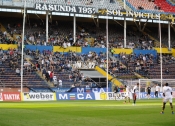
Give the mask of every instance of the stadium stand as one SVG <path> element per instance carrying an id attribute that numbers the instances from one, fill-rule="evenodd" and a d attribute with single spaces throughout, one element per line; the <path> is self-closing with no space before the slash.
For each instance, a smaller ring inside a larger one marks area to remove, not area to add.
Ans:
<path id="1" fill-rule="evenodd" d="M 6 87 L 20 87 L 21 83 L 20 71 L 21 67 L 20 62 L 21 55 L 21 51 L 15 50 L 9 49 L 11 50 L 5 51 L 1 50 L 1 66 L 0 64 L 1 74 L 0 79 L 3 84 Z M 47 83 L 40 78 L 36 72 L 35 66 L 31 66 L 27 61 L 25 61 L 23 71 L 24 76 L 23 83 L 25 87 L 31 87 L 29 88 L 36 87 L 48 87 Z"/>
<path id="2" fill-rule="evenodd" d="M 155 0 L 155 4 L 161 8 L 164 12 L 168 12 L 172 13 L 175 12 L 175 10 L 174 6 L 170 5 L 167 1 L 161 0 Z"/>
<path id="3" fill-rule="evenodd" d="M 155 46 L 154 40 L 157 40 L 158 32 L 153 28 L 145 28 L 145 32 L 142 32 L 133 25 L 129 24 L 127 26 L 126 40 L 127 44 L 126 48 L 131 49 L 133 53 L 127 54 L 124 52 L 112 52 L 113 49 L 124 49 L 124 40 L 123 25 L 114 24 L 111 20 L 109 24 L 109 60 L 108 62 L 109 66 L 106 66 L 107 58 L 105 50 L 107 46 L 106 39 L 106 26 L 104 22 L 98 27 L 93 23 L 86 21 L 76 21 L 76 42 L 73 41 L 73 22 L 71 21 L 49 20 L 49 39 L 46 43 L 46 34 L 45 21 L 37 15 L 37 19 L 27 19 L 24 41 L 25 39 L 25 45 L 33 45 L 33 49 L 25 48 L 25 64 L 29 64 L 24 67 L 24 85 L 30 87 L 36 86 L 37 87 L 58 87 L 85 86 L 87 85 L 86 81 L 94 83 L 89 77 L 84 77 L 80 71 L 80 69 L 89 69 L 87 70 L 95 69 L 97 65 L 105 71 L 109 67 L 109 74 L 118 79 L 137 79 L 141 76 L 147 78 L 160 78 L 160 57 L 153 56 L 153 53 L 149 54 L 142 54 L 142 50 L 153 50 Z M 1 17 L 2 21 L 0 36 L 0 44 L 14 44 L 19 45 L 17 49 L 13 51 L 10 49 L 6 51 L 1 49 L 2 58 L 1 59 L 1 76 L 0 80 L 8 86 L 19 86 L 20 82 L 20 57 L 16 59 L 11 58 L 10 53 L 14 53 L 17 57 L 22 47 L 21 45 L 22 19 L 20 18 L 13 18 L 13 20 L 9 20 L 9 16 L 8 18 Z M 127 3 L 127 10 L 136 10 L 144 12 L 153 12 L 157 13 L 168 12 L 174 12 L 173 8 L 167 9 L 170 5 L 165 3 L 161 0 L 150 1 L 142 0 L 143 1 L 135 0 L 136 1 L 128 0 Z M 59 0 L 60 4 L 67 5 L 88 6 L 102 9 L 123 10 L 123 4 L 121 1 L 111 0 L 100 0 L 100 3 L 94 0 L 89 1 L 79 0 L 67 0 L 69 1 Z M 174 78 L 174 56 L 165 55 L 163 58 L 163 78 Z M 82 49 L 91 47 L 94 49 L 85 52 L 79 51 L 73 51 L 69 48 L 73 48 L 73 47 Z M 168 38 L 166 37 L 168 33 L 163 31 L 162 41 L 164 45 L 167 45 Z M 49 48 L 41 51 L 37 46 L 44 46 Z M 172 45 L 175 41 L 172 30 L 171 34 Z M 136 55 L 133 50 L 140 50 L 140 54 Z M 96 52 L 96 48 L 101 48 L 102 52 Z M 14 63 L 8 64 L 11 60 L 16 62 L 16 67 Z M 13 37 L 13 39 L 8 38 L 7 34 Z M 63 80 L 60 86 L 59 80 Z M 7 80 L 8 77 L 12 79 Z M 49 1 L 45 2 L 49 4 Z M 54 78 L 56 78 L 56 83 Z"/>
<path id="4" fill-rule="evenodd" d="M 138 0 L 129 0 L 125 2 L 127 3 L 125 4 L 130 5 L 128 6 L 134 10 L 143 12 L 147 12 L 160 13 L 164 12 L 167 13 L 174 13 L 175 9 L 174 11 L 174 3 L 173 5 L 170 1 L 166 0 L 168 1 L 160 0 L 140 0 L 142 1 Z"/>

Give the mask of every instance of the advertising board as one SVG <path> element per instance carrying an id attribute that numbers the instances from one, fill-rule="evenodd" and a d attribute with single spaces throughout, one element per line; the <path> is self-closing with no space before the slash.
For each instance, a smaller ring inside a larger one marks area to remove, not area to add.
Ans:
<path id="1" fill-rule="evenodd" d="M 56 100 L 56 96 L 55 93 L 22 93 L 22 100 L 25 101 L 51 101 L 49 100 L 53 101 L 51 100 Z"/>
<path id="2" fill-rule="evenodd" d="M 2 97 L 3 101 L 21 101 L 21 94 L 18 92 L 2 92 Z"/>
<path id="3" fill-rule="evenodd" d="M 57 99 L 58 100 L 95 100 L 95 96 L 94 93 L 56 93 Z"/>

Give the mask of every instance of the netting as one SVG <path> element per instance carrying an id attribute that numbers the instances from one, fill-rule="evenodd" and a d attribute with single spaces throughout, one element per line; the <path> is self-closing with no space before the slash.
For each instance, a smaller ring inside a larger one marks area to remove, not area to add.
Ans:
<path id="1" fill-rule="evenodd" d="M 168 83 L 170 87 L 175 88 L 175 79 L 161 79 L 163 80 L 159 79 L 136 79 L 132 80 L 133 79 L 129 80 L 123 80 L 122 82 L 123 84 L 129 86 L 132 90 L 134 86 L 138 83 L 140 84 L 137 91 L 139 100 L 141 98 L 143 98 L 142 94 L 143 95 L 144 93 L 144 95 L 148 94 L 143 92 L 147 92 L 147 87 L 150 86 L 151 88 L 151 92 L 155 93 L 153 92 L 155 92 L 155 88 L 158 83 L 159 88 L 160 86 L 159 90 L 160 94 L 162 92 L 162 88 L 165 83 Z M 159 99 L 161 97 L 160 95 Z M 156 96 L 151 96 L 154 97 Z M 147 96 L 143 96 L 145 97 Z"/>

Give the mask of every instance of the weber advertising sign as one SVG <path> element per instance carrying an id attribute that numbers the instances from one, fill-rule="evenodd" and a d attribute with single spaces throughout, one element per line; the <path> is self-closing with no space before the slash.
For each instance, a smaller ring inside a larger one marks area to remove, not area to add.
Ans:
<path id="1" fill-rule="evenodd" d="M 45 101 L 56 100 L 56 96 L 55 93 L 23 93 L 22 96 L 22 100 L 25 101 Z"/>

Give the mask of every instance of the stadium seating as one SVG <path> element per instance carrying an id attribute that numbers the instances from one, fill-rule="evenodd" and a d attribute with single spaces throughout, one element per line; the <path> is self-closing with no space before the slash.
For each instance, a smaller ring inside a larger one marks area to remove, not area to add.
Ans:
<path id="1" fill-rule="evenodd" d="M 2 83 L 2 85 L 4 85 L 6 87 L 20 87 L 21 85 L 21 77 L 17 75 L 16 76 L 15 70 L 10 68 L 9 65 L 9 60 L 8 60 L 4 62 L 0 65 L 0 69 L 4 68 L 2 69 L 4 69 L 4 74 L 2 74 L 0 75 L 0 79 Z M 32 88 L 33 87 L 48 87 L 48 84 L 41 78 L 40 77 L 36 72 L 32 72 L 30 73 L 25 73 L 23 77 L 23 85 L 24 87 L 28 87 Z M 18 67 L 20 68 L 20 62 Z"/>
<path id="2" fill-rule="evenodd" d="M 41 45 L 45 46 L 47 45 L 54 46 L 58 46 L 61 48 L 68 48 L 63 45 L 64 42 L 71 41 L 71 45 L 85 48 L 88 47 L 99 48 L 101 49 L 106 47 L 106 28 L 105 24 L 101 23 L 99 28 L 95 27 L 94 23 L 81 22 L 77 22 L 77 29 L 76 27 L 77 35 L 77 44 L 73 44 L 73 23 L 68 21 L 57 21 L 59 22 L 54 21 L 49 24 L 49 42 L 46 44 L 44 43 L 45 39 L 45 26 L 40 25 L 41 21 L 37 22 L 38 21 L 32 19 L 31 22 L 32 26 L 26 25 L 26 38 L 28 44 L 37 45 Z M 53 71 L 55 76 L 63 81 L 63 87 L 69 87 L 73 84 L 81 83 L 82 80 L 78 78 L 81 77 L 79 70 L 83 65 L 77 67 L 77 62 L 86 63 L 84 64 L 94 63 L 94 67 L 96 65 L 106 70 L 106 64 L 105 62 L 106 58 L 106 54 L 102 52 L 101 54 L 94 51 L 90 51 L 85 53 L 77 52 L 79 53 L 69 51 L 65 53 L 66 52 L 51 52 L 47 54 L 43 54 L 43 52 L 37 50 L 37 46 L 35 51 L 27 50 L 31 52 L 29 54 L 25 49 L 25 54 L 31 58 L 31 62 L 34 66 L 37 62 L 41 65 L 43 57 L 52 58 L 54 59 L 54 62 L 59 62 L 57 67 L 51 68 L 49 65 L 48 67 L 44 66 L 48 71 Z M 127 54 L 125 59 L 116 55 L 116 59 L 120 62 L 118 66 L 117 62 L 109 64 L 109 73 L 114 77 L 120 79 L 135 79 L 139 77 L 135 73 L 147 78 L 160 78 L 160 66 L 155 57 L 153 60 L 152 58 L 153 64 L 152 66 L 148 65 L 145 69 L 137 70 L 135 64 L 138 58 L 138 57 L 128 60 L 129 55 Z M 140 32 L 133 26 L 127 25 L 127 48 L 144 50 L 148 50 L 153 49 L 154 43 L 148 43 L 152 40 L 148 36 Z M 116 24 L 109 24 L 109 48 L 116 48 L 123 49 L 124 36 L 123 31 L 123 27 Z M 4 68 L 7 73 L 1 76 L 0 80 L 8 86 L 20 86 L 20 77 L 16 76 L 15 70 L 11 70 L 8 65 L 6 61 L 0 68 Z M 36 72 L 31 72 L 33 73 L 24 75 L 24 85 L 30 87 L 36 86 L 37 87 L 43 87 L 48 85 L 44 78 L 40 77 Z M 163 66 L 163 70 L 164 72 L 166 67 L 170 69 L 169 74 L 163 72 L 163 78 L 174 78 L 174 65 L 169 66 L 165 63 Z M 152 35 L 157 40 L 158 32 L 155 28 L 146 27 L 145 32 Z M 164 33 L 165 30 L 163 30 L 162 42 L 167 45 L 167 32 Z M 14 24 L 10 21 L 3 21 L 4 26 L 8 26 L 9 23 Z M 19 27 L 15 31 L 19 34 L 23 28 Z M 91 44 L 87 42 L 88 37 L 94 40 Z M 67 64 L 71 61 L 71 69 L 67 69 Z M 151 1 L 152 5 L 145 7 L 149 9 L 153 8 L 153 4 Z M 18 19 L 14 20 L 15 24 L 21 23 Z M 11 29 L 8 31 L 14 30 L 15 26 L 11 26 Z M 172 31 L 172 41 L 175 40 Z M 88 54 L 93 56 L 89 58 Z M 92 69 L 92 67 L 87 67 L 88 69 Z M 149 64 L 147 60 L 145 64 Z M 35 37 L 33 42 L 32 37 Z M 98 56 L 98 59 L 93 57 Z M 11 78 L 8 81 L 7 78 Z"/>
<path id="3" fill-rule="evenodd" d="M 135 1 L 131 0 L 126 1 L 129 2 L 126 4 L 129 4 L 132 9 L 137 11 L 146 12 L 161 13 L 163 12 L 168 13 L 174 13 L 175 9 L 173 5 L 168 2 L 164 0 L 155 0 L 153 1 L 149 0 L 151 1 L 147 0 L 140 0 L 142 1 L 138 0 L 133 0 Z M 142 7 L 144 9 L 139 9 L 138 7 Z"/>
<path id="4" fill-rule="evenodd" d="M 175 11 L 175 7 L 169 4 L 167 1 L 163 0 L 155 0 L 155 3 L 158 7 L 159 5 L 164 12 L 174 13 Z"/>

